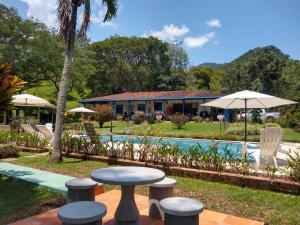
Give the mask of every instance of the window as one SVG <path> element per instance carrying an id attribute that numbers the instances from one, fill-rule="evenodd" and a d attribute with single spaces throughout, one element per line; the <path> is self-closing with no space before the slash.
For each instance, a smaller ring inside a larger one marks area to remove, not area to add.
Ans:
<path id="1" fill-rule="evenodd" d="M 145 104 L 138 104 L 138 111 L 142 111 L 145 112 Z"/>
<path id="2" fill-rule="evenodd" d="M 116 114 L 123 114 L 123 105 L 116 105 Z"/>
<path id="3" fill-rule="evenodd" d="M 162 106 L 162 102 L 155 102 L 154 105 L 154 111 L 163 111 Z"/>

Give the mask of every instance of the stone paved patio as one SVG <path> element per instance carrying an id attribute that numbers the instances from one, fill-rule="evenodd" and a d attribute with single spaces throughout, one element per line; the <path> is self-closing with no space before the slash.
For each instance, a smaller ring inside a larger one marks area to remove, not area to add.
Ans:
<path id="1" fill-rule="evenodd" d="M 208 210 L 204 210 L 204 211 L 200 216 L 200 225 L 263 225 L 262 222 L 252 220 L 229 215 Z M 120 199 L 120 190 L 113 190 L 96 196 L 96 200 L 103 203 L 107 206 L 108 210 L 107 215 L 103 219 L 103 225 L 113 225 L 114 221 L 114 214 Z M 14 223 L 9 225 L 61 225 L 61 224 L 57 217 L 57 213 L 58 209 L 54 209 L 46 212 Z M 141 225 L 163 225 L 163 222 L 161 220 L 155 219 L 148 217 L 148 197 L 140 195 L 135 195 L 135 199 L 139 210 L 141 215 Z"/>

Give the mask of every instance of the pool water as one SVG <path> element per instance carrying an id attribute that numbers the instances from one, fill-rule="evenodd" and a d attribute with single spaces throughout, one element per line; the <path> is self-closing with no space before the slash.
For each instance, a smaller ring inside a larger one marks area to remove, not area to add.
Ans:
<path id="1" fill-rule="evenodd" d="M 242 149 L 242 145 L 240 142 L 226 141 L 220 141 L 204 140 L 185 138 L 178 138 L 162 137 L 164 138 L 158 137 L 147 137 L 151 144 L 156 145 L 154 144 L 159 144 L 161 140 L 165 144 L 172 146 L 177 146 L 183 149 L 188 149 L 192 147 L 195 147 L 199 145 L 206 151 L 209 150 L 210 145 L 214 145 L 217 144 L 218 148 L 218 152 L 222 153 L 226 147 L 231 150 L 233 154 L 237 157 L 241 156 Z M 112 136 L 114 142 L 122 142 L 131 140 L 134 143 L 141 144 L 142 140 L 143 142 L 144 137 L 140 136 L 120 135 L 113 135 L 113 138 Z M 110 141 L 110 135 L 101 135 L 100 138 L 101 142 L 105 142 Z M 249 148 L 253 148 L 255 147 L 249 146 L 247 146 L 248 150 Z"/>

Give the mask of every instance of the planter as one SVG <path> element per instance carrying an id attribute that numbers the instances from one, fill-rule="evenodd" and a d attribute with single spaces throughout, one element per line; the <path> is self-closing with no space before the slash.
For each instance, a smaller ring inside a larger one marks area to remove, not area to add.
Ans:
<path id="1" fill-rule="evenodd" d="M 166 167 L 162 165 L 158 165 L 137 161 L 133 161 L 125 159 L 121 159 L 95 155 L 87 155 L 76 153 L 63 153 L 64 156 L 66 156 L 75 158 L 86 159 L 105 162 L 112 164 L 127 166 L 145 166 L 158 169 L 163 170 L 169 175 L 187 177 L 199 179 L 216 182 L 221 182 L 242 187 L 248 187 L 250 188 L 266 190 L 291 194 L 300 195 L 300 183 L 282 179 L 272 179 L 265 177 L 254 176 L 248 175 L 244 175 L 231 173 L 201 170 L 188 168 L 176 167 Z"/>
<path id="2" fill-rule="evenodd" d="M 49 152 L 49 149 L 44 149 L 32 148 L 20 146 L 16 146 L 16 149 L 19 151 L 29 152 L 36 153 L 40 153 Z"/>

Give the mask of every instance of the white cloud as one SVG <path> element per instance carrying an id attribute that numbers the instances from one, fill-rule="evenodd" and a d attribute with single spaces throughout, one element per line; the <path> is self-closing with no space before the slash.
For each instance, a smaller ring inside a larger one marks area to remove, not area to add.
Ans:
<path id="1" fill-rule="evenodd" d="M 184 42 L 185 45 L 191 48 L 200 48 L 204 46 L 206 44 L 212 39 L 214 38 L 215 34 L 214 32 L 210 32 L 210 33 L 205 34 L 201 36 L 195 37 L 185 37 L 183 42 Z"/>
<path id="2" fill-rule="evenodd" d="M 92 23 L 92 24 L 96 24 L 101 26 L 102 27 L 111 27 L 115 28 L 118 26 L 112 21 L 108 21 L 104 23 L 103 20 L 105 16 L 106 12 L 106 7 L 101 9 L 96 13 L 97 14 L 92 13 L 90 18 Z"/>
<path id="3" fill-rule="evenodd" d="M 141 36 L 146 37 L 151 36 L 156 37 L 161 40 L 168 41 L 172 41 L 176 39 L 176 38 L 184 35 L 189 32 L 189 28 L 184 25 L 183 25 L 180 27 L 177 26 L 173 24 L 169 24 L 171 25 L 164 25 L 163 29 L 161 30 L 152 30 L 148 33 L 145 33 Z"/>
<path id="4" fill-rule="evenodd" d="M 206 21 L 206 24 L 211 27 L 221 27 L 221 23 L 219 19 L 210 19 L 212 20 Z"/>
<path id="5" fill-rule="evenodd" d="M 23 2 L 28 6 L 27 12 L 27 17 L 31 17 L 40 21 L 44 23 L 48 26 L 51 27 L 55 27 L 56 23 L 56 14 L 57 4 L 57 0 L 20 0 Z"/>

